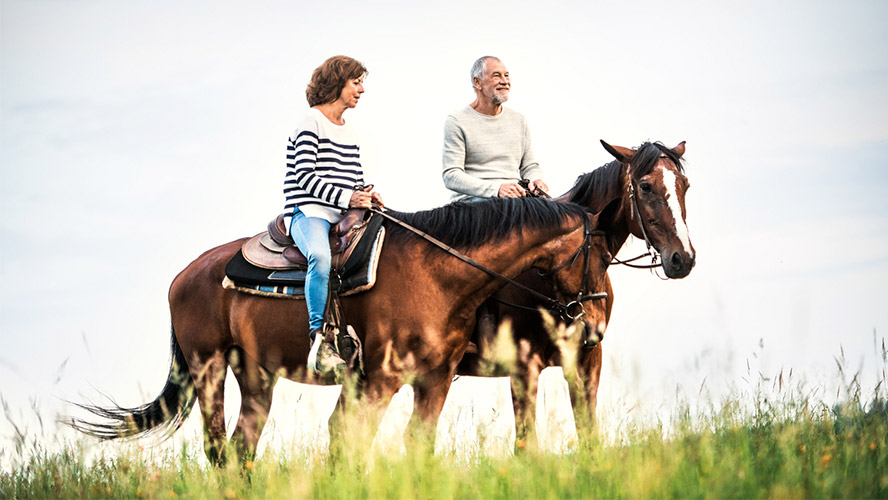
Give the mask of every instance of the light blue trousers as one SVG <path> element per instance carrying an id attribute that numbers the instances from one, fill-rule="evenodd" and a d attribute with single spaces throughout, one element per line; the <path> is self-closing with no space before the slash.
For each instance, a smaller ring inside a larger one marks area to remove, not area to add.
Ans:
<path id="1" fill-rule="evenodd" d="M 323 315 L 327 299 L 329 278 L 331 267 L 331 253 L 329 241 L 329 234 L 331 223 L 323 219 L 315 217 L 307 217 L 297 208 L 294 212 L 290 226 L 290 235 L 299 249 L 308 260 L 308 267 L 305 285 L 305 295 L 309 318 L 310 331 L 323 326 Z"/>

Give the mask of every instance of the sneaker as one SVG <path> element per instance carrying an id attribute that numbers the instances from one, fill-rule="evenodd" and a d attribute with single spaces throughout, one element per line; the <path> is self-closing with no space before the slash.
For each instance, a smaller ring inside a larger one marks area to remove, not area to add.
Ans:
<path id="1" fill-rule="evenodd" d="M 316 365 L 316 371 L 322 375 L 333 374 L 339 374 L 345 371 L 346 366 L 346 362 L 340 357 L 333 344 L 326 342 L 322 342 L 318 353 Z"/>
<path id="2" fill-rule="evenodd" d="M 307 360 L 307 368 L 310 373 L 318 373 L 318 355 L 320 347 L 323 342 L 323 336 L 318 328 L 317 332 L 313 331 L 312 333 L 315 333 Z"/>

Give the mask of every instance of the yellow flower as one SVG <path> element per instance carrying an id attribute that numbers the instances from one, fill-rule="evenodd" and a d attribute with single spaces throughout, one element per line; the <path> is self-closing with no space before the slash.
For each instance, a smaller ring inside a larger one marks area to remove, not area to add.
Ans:
<path id="1" fill-rule="evenodd" d="M 820 465 L 823 467 L 827 466 L 830 462 L 832 458 L 831 454 L 826 454 L 822 456 Z"/>
<path id="2" fill-rule="evenodd" d="M 869 448 L 872 451 L 876 450 L 877 447 L 875 443 L 870 443 Z"/>
<path id="3" fill-rule="evenodd" d="M 254 462 L 252 461 L 247 461 L 245 465 L 246 468 L 250 470 L 252 470 L 254 467 Z"/>
<path id="4" fill-rule="evenodd" d="M 236 494 L 234 490 L 230 488 L 225 488 L 224 493 L 225 498 L 230 499 L 234 499 L 236 498 Z"/>
<path id="5" fill-rule="evenodd" d="M 518 440 L 516 443 L 517 447 L 522 449 L 525 448 L 526 444 L 527 443 L 523 440 Z"/>
<path id="6" fill-rule="evenodd" d="M 169 493 L 169 497 L 172 498 L 176 498 L 177 496 L 177 494 L 175 492 L 171 490 Z"/>

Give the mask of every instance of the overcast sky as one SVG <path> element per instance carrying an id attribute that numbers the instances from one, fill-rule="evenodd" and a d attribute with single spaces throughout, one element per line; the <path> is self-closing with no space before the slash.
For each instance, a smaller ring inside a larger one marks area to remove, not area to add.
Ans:
<path id="1" fill-rule="evenodd" d="M 600 410 L 612 412 L 637 401 L 636 413 L 656 413 L 677 392 L 697 396 L 702 385 L 713 399 L 753 387 L 747 372 L 776 375 L 782 368 L 824 395 L 835 392 L 839 378 L 834 359 L 844 352 L 848 371 L 872 383 L 878 366 L 875 346 L 888 332 L 888 63 L 888 3 L 877 1 L 608 1 L 479 3 L 475 2 L 209 2 L 29 1 L 1 0 L 0 5 L 0 280 L 0 392 L 15 414 L 27 414 L 32 400 L 49 415 L 62 409 L 59 399 L 84 400 L 105 392 L 126 406 L 148 402 L 161 390 L 168 368 L 169 315 L 166 294 L 173 277 L 205 249 L 258 232 L 281 209 L 285 140 L 306 108 L 304 89 L 312 70 L 330 55 L 345 54 L 363 61 L 370 70 L 360 104 L 344 116 L 360 131 L 366 175 L 392 208 L 408 211 L 435 207 L 449 200 L 440 178 L 442 132 L 445 114 L 473 100 L 468 72 L 480 55 L 500 56 L 512 75 L 512 96 L 507 105 L 529 117 L 534 148 L 553 193 L 567 192 L 577 176 L 612 160 L 597 141 L 630 147 L 655 139 L 671 146 L 687 140 L 688 226 L 698 255 L 696 269 L 684 280 L 663 282 L 645 271 L 614 269 L 616 303 L 606 341 Z M 644 244 L 630 239 L 622 255 L 640 254 Z"/>

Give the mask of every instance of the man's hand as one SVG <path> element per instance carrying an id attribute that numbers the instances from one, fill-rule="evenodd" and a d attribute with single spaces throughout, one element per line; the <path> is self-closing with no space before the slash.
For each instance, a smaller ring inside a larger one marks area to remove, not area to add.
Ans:
<path id="1" fill-rule="evenodd" d="M 538 189 L 545 193 L 549 194 L 549 188 L 542 179 L 536 179 L 530 182 L 530 192 L 534 192 Z"/>
<path id="2" fill-rule="evenodd" d="M 504 183 L 499 186 L 498 195 L 500 197 L 521 197 L 525 196 L 526 192 L 519 184 L 515 183 Z"/>

